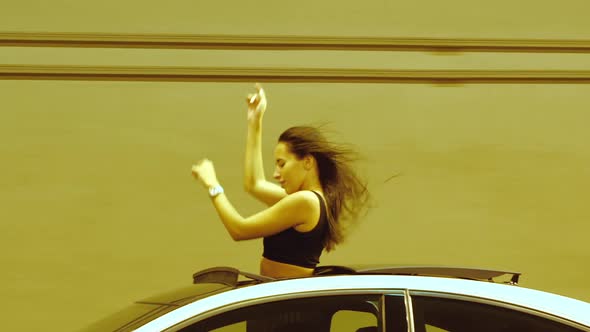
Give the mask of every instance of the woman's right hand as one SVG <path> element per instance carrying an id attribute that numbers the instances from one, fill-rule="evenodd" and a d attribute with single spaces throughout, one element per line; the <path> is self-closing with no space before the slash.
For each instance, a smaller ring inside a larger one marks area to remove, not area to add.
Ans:
<path id="1" fill-rule="evenodd" d="M 254 94 L 250 94 L 247 96 L 248 114 L 248 122 L 255 121 L 261 121 L 267 106 L 267 101 L 264 90 L 258 82 L 255 86 L 258 92 Z"/>

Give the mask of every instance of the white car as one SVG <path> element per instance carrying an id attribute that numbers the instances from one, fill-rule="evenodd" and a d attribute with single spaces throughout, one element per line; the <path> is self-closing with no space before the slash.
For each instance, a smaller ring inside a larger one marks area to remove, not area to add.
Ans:
<path id="1" fill-rule="evenodd" d="M 393 331 L 415 332 L 446 331 L 460 332 L 475 331 L 488 332 L 528 331 L 551 332 L 590 331 L 590 303 L 558 295 L 517 286 L 520 273 L 479 269 L 443 267 L 430 267 L 354 268 L 334 266 L 317 267 L 314 277 L 277 280 L 224 267 L 211 268 L 194 274 L 192 286 L 137 302 L 131 307 L 89 327 L 86 331 L 220 331 L 282 331 L 350 331 L 354 332 Z"/>

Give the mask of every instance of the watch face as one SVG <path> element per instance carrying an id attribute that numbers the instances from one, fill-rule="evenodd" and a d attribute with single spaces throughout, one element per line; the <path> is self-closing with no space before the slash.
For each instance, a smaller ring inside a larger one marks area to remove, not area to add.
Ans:
<path id="1" fill-rule="evenodd" d="M 210 187 L 209 192 L 210 196 L 214 197 L 215 196 L 219 195 L 219 194 L 223 193 L 223 188 L 220 186 L 216 186 L 211 188 Z"/>

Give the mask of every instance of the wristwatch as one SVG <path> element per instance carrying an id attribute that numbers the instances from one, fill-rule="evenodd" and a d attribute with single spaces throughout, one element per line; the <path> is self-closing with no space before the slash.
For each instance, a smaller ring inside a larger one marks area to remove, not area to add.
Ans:
<path id="1" fill-rule="evenodd" d="M 224 190 L 222 186 L 220 185 L 215 185 L 217 186 L 210 187 L 209 190 L 209 195 L 212 199 L 213 198 L 217 196 L 222 193 L 224 193 Z"/>

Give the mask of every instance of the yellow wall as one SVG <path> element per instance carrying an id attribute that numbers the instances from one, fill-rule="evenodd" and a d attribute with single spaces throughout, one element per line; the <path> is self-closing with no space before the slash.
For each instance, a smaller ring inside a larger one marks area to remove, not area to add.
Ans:
<path id="1" fill-rule="evenodd" d="M 404 37 L 443 37 L 587 39 L 590 23 L 587 19 L 588 3 L 584 0 L 567 0 L 560 2 L 525 0 L 520 1 L 500 0 L 492 2 L 477 2 L 465 0 L 437 1 L 405 1 L 369 0 L 360 2 L 331 0 L 319 1 L 310 0 L 291 2 L 261 0 L 254 3 L 242 1 L 207 1 L 169 0 L 164 3 L 135 0 L 119 1 L 109 0 L 100 2 L 57 0 L 50 3 L 40 0 L 9 1 L 3 1 L 1 31 L 47 31 L 163 33 L 204 33 L 318 35 Z"/>
<path id="2" fill-rule="evenodd" d="M 228 265 L 256 272 L 261 241 L 231 243 L 204 192 L 190 176 L 190 165 L 204 156 L 213 160 L 229 197 L 244 216 L 263 207 L 244 193 L 241 184 L 243 150 L 246 127 L 243 97 L 252 90 L 251 82 L 129 82 L 70 80 L 0 80 L 0 202 L 0 250 L 4 326 L 16 330 L 75 330 L 139 298 L 190 282 L 192 272 L 215 265 Z M 322 264 L 375 263 L 461 265 L 517 270 L 524 273 L 522 285 L 590 301 L 588 232 L 590 184 L 590 117 L 590 86 L 586 84 L 462 84 L 266 83 L 270 104 L 265 120 L 264 151 L 267 174 L 271 176 L 272 148 L 278 134 L 291 125 L 330 122 L 339 139 L 356 144 L 367 159 L 360 165 L 369 180 L 376 205 L 340 249 L 323 257 Z M 466 1 L 417 3 L 398 3 L 372 0 L 347 6 L 335 1 L 282 3 L 269 1 L 245 3 L 174 1 L 152 5 L 137 1 L 95 3 L 23 1 L 1 7 L 0 31 L 302 35 L 414 37 L 589 39 L 588 1 L 551 3 L 498 1 L 481 4 Z M 590 66 L 590 53 L 460 53 L 444 54 L 419 52 L 165 50 L 1 47 L 0 65 L 107 65 L 320 68 L 527 70 L 587 70 Z"/>

